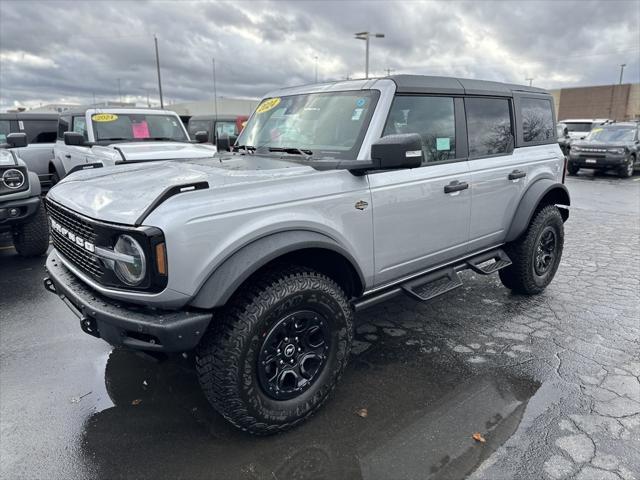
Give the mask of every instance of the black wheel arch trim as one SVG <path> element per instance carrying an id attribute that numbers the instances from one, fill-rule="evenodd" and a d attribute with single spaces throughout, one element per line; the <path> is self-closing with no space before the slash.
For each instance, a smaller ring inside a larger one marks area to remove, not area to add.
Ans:
<path id="1" fill-rule="evenodd" d="M 570 206 L 570 196 L 568 190 L 565 185 L 548 178 L 542 178 L 531 184 L 525 192 L 517 208 L 510 227 L 506 236 L 505 242 L 510 242 L 516 240 L 526 229 L 539 205 L 547 198 L 551 203 L 561 206 L 561 212 L 564 222 L 568 219 L 569 213 L 568 206 Z"/>
<path id="2" fill-rule="evenodd" d="M 359 278 L 361 285 L 365 286 L 364 276 L 353 256 L 333 239 L 326 235 L 318 232 L 305 230 L 294 230 L 268 234 L 245 245 L 227 257 L 209 276 L 200 288 L 189 305 L 193 307 L 206 309 L 223 306 L 244 282 L 262 267 L 284 255 L 310 248 L 329 250 L 340 255 L 351 264 Z"/>

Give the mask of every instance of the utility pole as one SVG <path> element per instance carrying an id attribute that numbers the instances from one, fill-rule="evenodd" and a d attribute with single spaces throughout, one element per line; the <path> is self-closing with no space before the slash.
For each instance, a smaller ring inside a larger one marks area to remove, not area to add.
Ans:
<path id="1" fill-rule="evenodd" d="M 529 86 L 531 87 L 532 85 L 532 81 L 533 83 L 534 78 L 525 78 L 526 81 L 529 81 Z"/>
<path id="2" fill-rule="evenodd" d="M 368 79 L 369 77 L 369 51 L 370 37 L 380 38 L 384 38 L 385 36 L 384 34 L 380 33 L 373 34 L 367 31 L 368 32 L 360 32 L 355 34 L 355 39 L 363 40 L 366 42 L 365 57 L 365 78 Z"/>
<path id="3" fill-rule="evenodd" d="M 394 69 L 389 68 L 385 69 L 385 70 L 387 74 L 386 76 L 390 76 L 393 71 L 395 71 Z"/>
<path id="4" fill-rule="evenodd" d="M 316 56 L 314 57 L 315 61 L 315 83 L 318 83 L 318 56 Z"/>
<path id="5" fill-rule="evenodd" d="M 213 78 L 213 83 L 214 105 L 214 111 L 216 119 L 217 119 L 218 115 L 217 100 L 217 94 L 216 77 L 215 58 L 212 58 Z M 214 134 L 215 136 L 215 131 Z"/>
<path id="6" fill-rule="evenodd" d="M 147 98 L 147 107 L 149 108 L 152 106 L 150 105 L 149 90 L 147 89 L 145 89 Z"/>
<path id="7" fill-rule="evenodd" d="M 93 100 L 93 105 L 95 108 L 96 104 L 96 99 L 95 92 L 92 92 Z"/>
<path id="8" fill-rule="evenodd" d="M 626 64 L 620 64 L 620 73 L 619 84 L 622 84 L 623 77 L 623 73 L 624 69 L 626 66 Z"/>
<path id="9" fill-rule="evenodd" d="M 156 35 L 154 35 L 155 50 L 157 71 L 158 83 L 160 102 L 161 109 L 165 108 L 164 107 L 163 95 L 161 81 L 160 63 L 159 56 L 158 44 L 158 40 Z"/>
<path id="10" fill-rule="evenodd" d="M 122 103 L 121 86 L 121 79 L 119 78 L 117 79 L 118 85 L 118 90 L 119 102 Z"/>

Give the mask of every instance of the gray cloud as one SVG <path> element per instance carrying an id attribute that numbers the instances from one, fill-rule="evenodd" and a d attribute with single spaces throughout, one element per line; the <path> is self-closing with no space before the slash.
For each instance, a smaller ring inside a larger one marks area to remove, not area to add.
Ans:
<path id="1" fill-rule="evenodd" d="M 259 96 L 277 87 L 312 82 L 317 55 L 321 81 L 364 75 L 364 42 L 353 39 L 353 32 L 365 30 L 385 32 L 386 38 L 371 40 L 371 72 L 381 76 L 388 67 L 396 72 L 462 76 L 523 83 L 526 77 L 535 77 L 535 84 L 547 88 L 617 82 L 619 63 L 626 63 L 625 80 L 640 82 L 640 1 L 553 2 L 385 2 L 381 1 L 305 2 L 138 2 L 116 1 L 102 2 L 0 1 L 0 108 L 54 102 L 86 102 L 118 98 L 118 78 L 124 98 L 144 102 L 148 91 L 154 102 L 157 96 L 153 35 L 158 34 L 165 96 L 170 102 L 212 98 L 212 57 L 216 58 L 218 94 L 226 96 Z"/>

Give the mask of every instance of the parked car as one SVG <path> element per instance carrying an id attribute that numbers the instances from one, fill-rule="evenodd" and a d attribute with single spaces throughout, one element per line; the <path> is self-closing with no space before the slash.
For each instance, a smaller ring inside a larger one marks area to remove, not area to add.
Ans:
<path id="1" fill-rule="evenodd" d="M 125 163 L 158 160 L 171 160 L 189 158 L 212 158 L 216 152 L 216 147 L 204 144 L 209 139 L 204 132 L 198 132 L 196 141 L 203 144 L 194 144 L 191 140 L 177 114 L 173 112 L 164 110 L 111 108 L 107 109 L 88 109 L 76 112 L 66 112 L 59 117 L 57 140 L 54 149 L 54 158 L 48 167 L 54 183 L 75 171 L 117 165 Z"/>
<path id="2" fill-rule="evenodd" d="M 200 115 L 190 117 L 188 125 L 188 132 L 192 137 L 199 131 L 206 131 L 209 136 L 209 142 L 217 146 L 219 136 L 224 136 L 228 137 L 230 145 L 233 145 L 247 120 L 249 116 L 230 116 Z"/>
<path id="3" fill-rule="evenodd" d="M 556 133 L 559 145 L 564 155 L 568 158 L 570 147 L 570 139 L 567 126 L 563 123 L 558 123 L 556 126 Z"/>
<path id="4" fill-rule="evenodd" d="M 56 134 L 58 122 L 58 113 L 40 113 L 18 112 L 16 113 L 0 113 L 0 143 L 6 142 L 6 136 L 11 133 L 26 133 L 28 146 L 17 150 L 18 156 L 24 161 L 31 171 L 37 174 L 43 190 L 47 190 L 51 182 L 49 166 L 53 158 L 53 149 L 56 139 Z"/>
<path id="5" fill-rule="evenodd" d="M 47 195 L 54 247 L 46 262 L 45 288 L 61 296 L 79 317 L 82 330 L 107 342 L 153 353 L 195 351 L 199 381 L 210 403 L 236 427 L 257 434 L 274 433 L 300 424 L 323 404 L 343 373 L 352 343 L 355 311 L 402 293 L 423 302 L 462 285 L 458 272 L 468 268 L 482 275 L 498 272 L 505 287 L 522 294 L 539 294 L 549 285 L 559 265 L 570 199 L 564 181 L 565 161 L 556 139 L 552 96 L 538 88 L 455 78 L 399 75 L 391 77 L 288 88 L 271 93 L 258 106 L 232 150 L 211 160 L 144 164 L 101 172 L 77 172 L 72 181 L 61 181 Z"/>
<path id="6" fill-rule="evenodd" d="M 20 255 L 25 257 L 43 255 L 49 247 L 49 234 L 47 217 L 44 209 L 41 205 L 41 189 L 38 177 L 18 155 L 18 152 L 25 152 L 27 145 L 27 133 L 10 133 L 3 136 L 3 142 L 0 146 L 0 233 L 10 232 L 15 249 Z"/>
<path id="7" fill-rule="evenodd" d="M 601 170 L 616 170 L 621 177 L 632 177 L 635 169 L 640 169 L 640 164 L 638 157 L 640 149 L 639 126 L 638 122 L 623 122 L 607 124 L 593 129 L 585 139 L 572 142 L 568 165 L 568 174 L 575 175 L 582 168 Z"/>

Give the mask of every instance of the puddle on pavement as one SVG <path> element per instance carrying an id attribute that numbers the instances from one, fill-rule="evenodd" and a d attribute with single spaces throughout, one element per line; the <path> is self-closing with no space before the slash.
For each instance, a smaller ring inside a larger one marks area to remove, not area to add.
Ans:
<path id="1" fill-rule="evenodd" d="M 105 367 L 105 385 L 113 406 L 93 414 L 85 423 L 82 447 L 87 463 L 92 464 L 97 477 L 112 478 L 123 476 L 139 478 L 252 478 L 287 479 L 359 478 L 368 479 L 441 479 L 462 478 L 472 472 L 514 433 L 528 402 L 540 384 L 515 377 L 479 375 L 457 362 L 443 362 L 438 354 L 426 356 L 393 348 L 376 350 L 354 358 L 333 397 L 311 420 L 293 431 L 270 437 L 253 437 L 235 430 L 211 409 L 201 393 L 190 360 L 179 358 L 157 363 L 124 350 L 112 350 Z M 474 432 L 481 432 L 487 443 L 478 443 L 471 438 Z M 367 408 L 368 416 L 363 419 L 355 413 L 362 408 Z"/>

